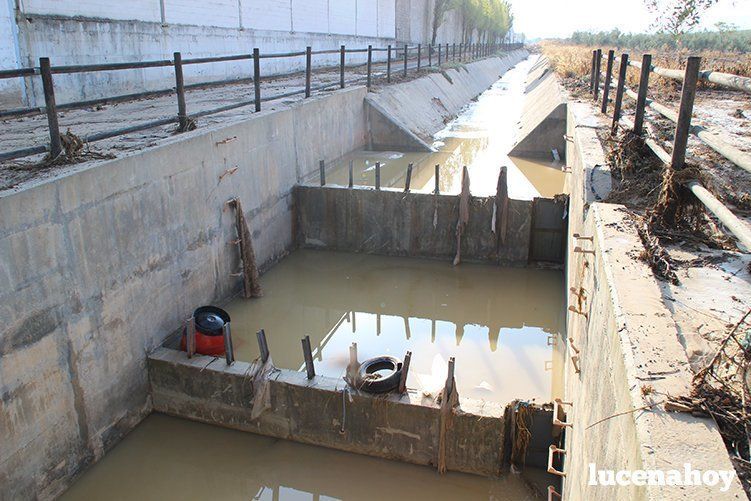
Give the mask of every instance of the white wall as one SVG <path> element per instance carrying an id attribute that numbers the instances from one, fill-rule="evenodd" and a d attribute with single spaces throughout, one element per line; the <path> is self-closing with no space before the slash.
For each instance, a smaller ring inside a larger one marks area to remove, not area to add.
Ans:
<path id="1" fill-rule="evenodd" d="M 120 20 L 136 20 L 156 22 L 161 22 L 160 0 L 127 0 L 127 2 L 121 2 L 101 0 L 20 0 L 20 9 L 24 14 L 53 15 L 74 17 L 74 16 Z"/>
<path id="2" fill-rule="evenodd" d="M 15 69 L 19 67 L 19 58 L 17 39 L 16 26 L 13 11 L 13 0 L 0 0 L 0 69 Z M 22 100 L 22 96 L 23 84 L 22 79 L 2 79 L 0 82 L 0 106 L 13 107 L 19 105 Z"/>

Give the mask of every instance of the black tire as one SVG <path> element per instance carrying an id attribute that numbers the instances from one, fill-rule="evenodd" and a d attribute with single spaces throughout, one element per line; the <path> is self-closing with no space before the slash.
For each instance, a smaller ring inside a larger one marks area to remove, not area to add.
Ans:
<path id="1" fill-rule="evenodd" d="M 356 388 L 369 393 L 380 394 L 396 390 L 400 383 L 402 371 L 402 362 L 395 357 L 387 356 L 382 356 L 367 360 L 360 365 L 357 376 Z M 393 371 L 389 376 L 381 378 L 375 378 L 371 375 L 376 372 L 385 369 L 389 369 Z"/>

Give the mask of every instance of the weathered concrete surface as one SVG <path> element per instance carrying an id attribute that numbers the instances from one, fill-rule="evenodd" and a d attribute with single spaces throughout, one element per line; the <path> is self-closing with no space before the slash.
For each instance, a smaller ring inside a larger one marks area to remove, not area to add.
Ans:
<path id="1" fill-rule="evenodd" d="M 297 208 L 297 232 L 299 245 L 310 248 L 360 252 L 387 255 L 452 259 L 456 253 L 456 226 L 459 215 L 459 197 L 381 189 L 297 186 L 295 192 Z M 497 249 L 497 236 L 492 230 L 494 197 L 473 197 L 470 201 L 470 217 L 462 239 L 462 259 L 469 261 L 490 261 L 508 265 L 525 266 L 528 262 L 533 201 L 509 200 L 509 216 L 506 242 Z"/>
<path id="2" fill-rule="evenodd" d="M 686 414 L 666 412 L 661 404 L 667 395 L 684 395 L 690 393 L 692 374 L 685 349 L 681 344 L 677 326 L 662 298 L 661 288 L 646 263 L 637 258 L 644 248 L 633 224 L 625 215 L 622 206 L 593 202 L 610 187 L 604 176 L 593 182 L 604 155 L 591 127 L 577 127 L 587 115 L 582 105 L 569 115 L 569 130 L 573 140 L 568 147 L 567 160 L 573 170 L 569 185 L 572 189 L 567 286 L 584 292 L 582 303 L 572 293 L 568 303 L 587 314 L 568 312 L 567 332 L 579 352 L 581 373 L 577 373 L 571 361 L 574 351 L 568 343 L 566 374 L 566 400 L 574 402 L 566 420 L 574 423 L 566 437 L 566 477 L 563 495 L 568 499 L 746 499 L 736 478 L 728 492 L 721 493 L 718 486 L 589 486 L 589 464 L 594 463 L 597 469 L 636 469 L 683 470 L 685 462 L 695 469 L 733 470 L 715 422 Z M 593 242 L 573 239 L 573 233 L 595 237 Z M 594 254 L 574 253 L 574 245 L 593 250 Z M 642 393 L 646 386 L 652 387 L 651 393 Z"/>
<path id="3" fill-rule="evenodd" d="M 256 420 L 251 419 L 251 410 L 255 398 L 262 398 L 260 390 L 254 395 L 254 388 L 260 388 L 259 382 L 247 376 L 252 370 L 250 363 L 237 362 L 228 367 L 223 360 L 205 356 L 188 359 L 184 352 L 161 347 L 149 356 L 149 373 L 154 409 L 172 415 L 246 431 L 363 454 L 418 464 L 437 466 L 438 460 L 440 405 L 416 392 L 375 396 L 351 390 L 351 399 L 342 393 L 347 384 L 343 380 L 321 376 L 308 380 L 305 373 L 287 370 L 276 370 L 269 376 L 267 408 Z M 504 451 L 504 405 L 460 399 L 460 409 L 453 415 L 447 437 L 446 466 L 450 470 L 496 477 L 501 471 Z"/>
<path id="4" fill-rule="evenodd" d="M 420 147 L 429 150 L 433 135 L 444 127 L 446 122 L 455 116 L 464 106 L 494 83 L 509 69 L 528 56 L 527 50 L 516 50 L 502 56 L 490 57 L 455 68 L 443 70 L 412 81 L 380 88 L 369 94 L 365 101 L 369 104 L 368 113 L 371 145 L 375 149 L 414 149 Z"/>
<path id="5" fill-rule="evenodd" d="M 5 498 L 52 498 L 61 492 L 78 472 L 97 459 L 150 410 L 145 356 L 197 305 L 227 298 L 240 289 L 240 279 L 230 277 L 239 267 L 236 247 L 227 244 L 236 237 L 234 213 L 224 208 L 228 198 L 239 197 L 247 213 L 259 265 L 266 268 L 293 246 L 293 186 L 323 159 L 332 159 L 365 144 L 365 123 L 363 109 L 364 87 L 358 87 L 311 99 L 284 111 L 262 112 L 247 121 L 230 126 L 182 134 L 168 144 L 119 159 L 75 170 L 60 178 L 30 185 L 21 191 L 0 195 L 0 312 L 4 320 L 0 341 L 0 482 Z"/>
<path id="6" fill-rule="evenodd" d="M 523 157 L 553 159 L 551 149 L 556 149 L 562 159 L 565 155 L 566 145 L 564 134 L 566 134 L 567 101 L 560 89 L 557 78 L 549 65 L 549 61 L 543 56 L 530 70 L 525 91 L 524 104 L 516 137 L 516 142 L 509 155 Z"/>

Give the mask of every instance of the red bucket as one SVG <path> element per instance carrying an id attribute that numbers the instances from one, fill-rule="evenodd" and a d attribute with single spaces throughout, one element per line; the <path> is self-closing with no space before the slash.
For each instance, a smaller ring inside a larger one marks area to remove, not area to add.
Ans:
<path id="1" fill-rule="evenodd" d="M 206 355 L 216 356 L 223 355 L 225 351 L 223 332 L 224 325 L 230 322 L 230 318 L 227 312 L 218 307 L 210 306 L 203 306 L 196 309 L 193 315 L 195 322 L 196 329 L 195 339 L 196 353 Z M 186 339 L 187 329 L 184 327 L 181 342 L 181 350 L 187 351 Z"/>

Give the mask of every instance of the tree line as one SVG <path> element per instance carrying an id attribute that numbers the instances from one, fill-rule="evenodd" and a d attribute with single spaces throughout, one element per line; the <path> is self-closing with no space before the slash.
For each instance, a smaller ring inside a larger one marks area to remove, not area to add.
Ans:
<path id="1" fill-rule="evenodd" d="M 748 53 L 751 49 L 751 30 L 739 30 L 725 24 L 718 24 L 716 32 L 707 30 L 678 34 L 664 32 L 651 34 L 637 33 L 624 33 L 617 29 L 609 31 L 593 32 L 578 31 L 573 33 L 568 41 L 574 44 L 593 46 L 601 46 L 627 48 L 637 50 L 678 50 L 685 49 L 691 51 L 711 50 L 727 52 Z"/>
<path id="2" fill-rule="evenodd" d="M 509 32 L 513 24 L 513 16 L 511 12 L 509 3 L 505 0 L 436 0 L 433 13 L 431 43 L 435 44 L 438 30 L 444 21 L 446 14 L 450 11 L 455 10 L 461 15 L 462 23 L 462 39 L 464 43 L 476 42 L 481 43 L 502 41 Z"/>

